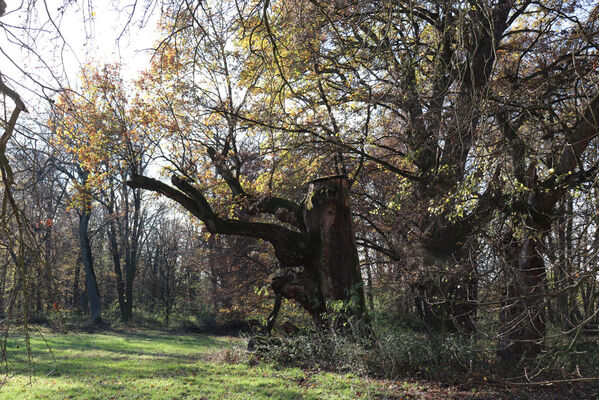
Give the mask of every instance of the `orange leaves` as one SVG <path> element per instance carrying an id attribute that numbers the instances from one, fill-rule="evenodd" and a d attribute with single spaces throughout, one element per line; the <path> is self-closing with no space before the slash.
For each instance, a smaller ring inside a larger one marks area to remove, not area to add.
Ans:
<path id="1" fill-rule="evenodd" d="M 33 227 L 36 231 L 41 230 L 45 228 L 50 228 L 52 227 L 54 223 L 53 219 L 49 218 L 45 219 L 47 220 L 40 220 L 34 223 L 33 226 Z"/>

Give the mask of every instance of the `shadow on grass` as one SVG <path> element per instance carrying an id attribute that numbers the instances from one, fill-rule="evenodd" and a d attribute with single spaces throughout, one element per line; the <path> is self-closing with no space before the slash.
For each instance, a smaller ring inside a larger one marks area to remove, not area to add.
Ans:
<path id="1" fill-rule="evenodd" d="M 321 395 L 309 393 L 289 375 L 260 368 L 253 368 L 240 364 L 220 364 L 208 362 L 181 354 L 174 354 L 154 356 L 143 355 L 127 352 L 118 357 L 115 350 L 94 355 L 98 347 L 103 349 L 105 345 L 85 349 L 86 340 L 75 346 L 70 346 L 68 350 L 77 349 L 75 353 L 59 352 L 56 365 L 45 360 L 36 364 L 33 389 L 45 395 L 52 394 L 49 398 L 96 399 L 154 398 L 159 399 L 239 398 L 256 399 L 321 399 Z M 21 371 L 13 370 L 12 375 L 25 379 L 28 371 L 24 367 Z M 54 380 L 69 383 L 60 389 L 54 387 Z M 25 357 L 12 360 L 23 367 L 26 366 Z M 218 346 L 223 342 L 208 340 L 202 344 L 212 343 Z M 34 399 L 37 393 L 29 393 Z M 84 348 L 86 352 L 78 352 Z M 96 342 L 91 340 L 92 345 Z"/>
<path id="2" fill-rule="evenodd" d="M 240 395 L 244 398 L 261 399 L 269 399 L 292 400 L 299 399 L 314 400 L 318 400 L 322 399 L 321 395 L 307 393 L 300 388 L 261 388 L 257 385 L 250 384 L 241 386 L 237 385 L 224 391 L 221 385 L 209 384 L 204 384 L 200 387 L 192 387 L 165 393 L 161 396 L 156 394 L 156 390 L 141 390 L 136 393 L 136 398 L 166 398 L 189 399 L 220 399 L 234 397 Z M 86 391 L 86 399 L 90 400 L 111 398 L 117 399 L 126 398 L 118 396 L 128 389 L 120 385 L 114 385 L 111 387 L 104 387 L 95 392 Z M 71 388 L 60 393 L 62 397 L 76 399 L 81 397 L 81 388 Z"/>
<path id="3" fill-rule="evenodd" d="M 36 375 L 45 374 L 53 370 L 59 373 L 78 375 L 91 373 L 96 375 L 103 374 L 124 373 L 129 376 L 138 373 L 164 369 L 169 370 L 201 361 L 208 354 L 231 346 L 230 342 L 224 338 L 217 338 L 200 335 L 173 335 L 161 332 L 143 333 L 138 332 L 114 333 L 113 332 L 96 334 L 47 335 L 45 339 L 57 362 L 54 364 L 52 355 L 41 338 L 33 338 L 31 348 L 35 366 Z M 21 369 L 27 370 L 27 353 L 22 339 L 10 338 L 7 344 L 7 357 L 16 372 Z"/>
<path id="4" fill-rule="evenodd" d="M 59 350 L 83 351 L 96 350 L 128 354 L 138 354 L 142 352 L 158 352 L 162 350 L 174 352 L 188 351 L 198 353 L 207 348 L 211 348 L 227 346 L 230 341 L 225 338 L 200 335 L 173 335 L 161 332 L 154 334 L 150 333 L 128 332 L 124 333 L 104 332 L 105 333 L 84 334 L 48 335 L 44 336 L 50 347 Z M 45 344 L 41 338 L 34 334 L 32 338 L 32 351 L 45 351 Z M 8 342 L 7 351 L 16 350 L 18 340 L 10 338 Z"/>
<path id="5" fill-rule="evenodd" d="M 276 370 L 267 365 L 249 366 L 245 364 L 232 364 L 208 361 L 208 355 L 231 348 L 231 340 L 221 337 L 160 332 L 104 332 L 91 334 L 47 335 L 47 340 L 56 357 L 56 364 L 39 337 L 31 342 L 35 362 L 32 385 L 27 385 L 29 368 L 22 338 L 13 337 L 8 344 L 10 364 L 10 381 L 0 394 L 0 398 L 23 400 L 34 399 L 175 399 L 304 399 L 341 398 L 337 392 L 347 390 L 347 382 L 340 386 L 332 380 L 322 381 L 315 380 L 297 379 L 305 373 L 296 369 Z M 355 398 L 350 395 L 343 398 Z"/>

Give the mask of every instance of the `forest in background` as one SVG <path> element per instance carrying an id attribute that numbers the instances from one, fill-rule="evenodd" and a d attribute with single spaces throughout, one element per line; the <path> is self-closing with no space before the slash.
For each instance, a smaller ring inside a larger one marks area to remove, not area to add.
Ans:
<path id="1" fill-rule="evenodd" d="M 536 381 L 559 371 L 563 379 L 584 380 L 598 376 L 599 292 L 598 82 L 599 6 L 586 0 L 310 1 L 239 0 L 220 2 L 167 1 L 142 5 L 160 14 L 160 37 L 150 64 L 137 77 L 124 77 L 118 64 L 86 63 L 73 85 L 52 88 L 30 85 L 41 96 L 35 105 L 22 102 L 25 86 L 1 74 L 3 115 L 0 160 L 3 181 L 0 246 L 0 320 L 66 326 L 84 318 L 97 326 L 116 322 L 174 325 L 199 330 L 309 331 L 316 335 L 279 346 L 271 340 L 264 351 L 280 361 L 326 363 L 326 357 L 356 357 L 356 369 L 380 367 L 376 373 L 422 372 L 442 364 L 466 370 L 504 365 L 510 373 Z M 285 359 L 307 347 L 308 340 L 318 349 L 295 360 Z M 406 360 L 417 345 L 423 360 Z"/>

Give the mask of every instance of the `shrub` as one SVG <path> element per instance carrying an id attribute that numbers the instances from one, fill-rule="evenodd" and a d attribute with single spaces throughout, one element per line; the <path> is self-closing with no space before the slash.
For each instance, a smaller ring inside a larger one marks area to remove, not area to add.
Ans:
<path id="1" fill-rule="evenodd" d="M 475 348 L 475 344 L 471 342 L 467 338 L 453 334 L 438 336 L 428 336 L 410 331 L 386 335 L 376 340 L 375 346 L 369 357 L 369 370 L 379 376 L 390 378 L 406 375 L 416 375 L 428 377 L 452 376 L 459 372 L 466 372 L 474 363 L 478 364 L 481 353 Z"/>
<path id="2" fill-rule="evenodd" d="M 558 351 L 555 358 L 555 367 L 559 369 L 562 374 L 566 376 L 578 377 L 583 376 L 599 376 L 599 341 L 594 338 L 586 337 L 578 343 L 569 352 L 565 351 Z"/>
<path id="3" fill-rule="evenodd" d="M 281 339 L 277 341 L 270 340 L 267 346 L 257 347 L 257 351 L 265 359 L 281 366 L 294 366 L 302 368 L 314 368 L 342 372 L 364 372 L 364 362 L 367 352 L 362 346 L 345 336 L 317 333 Z"/>
<path id="4" fill-rule="evenodd" d="M 318 332 L 269 342 L 269 345 L 257 349 L 261 358 L 281 366 L 293 366 L 303 368 L 314 368 L 339 372 L 350 372 L 392 379 L 404 376 L 416 375 L 426 377 L 454 376 L 459 371 L 467 372 L 472 364 L 479 362 L 480 354 L 469 340 L 456 335 L 430 337 L 418 332 L 407 331 L 398 333 L 386 334 L 374 339 L 365 340 L 361 337 L 358 341 L 353 336 Z"/>

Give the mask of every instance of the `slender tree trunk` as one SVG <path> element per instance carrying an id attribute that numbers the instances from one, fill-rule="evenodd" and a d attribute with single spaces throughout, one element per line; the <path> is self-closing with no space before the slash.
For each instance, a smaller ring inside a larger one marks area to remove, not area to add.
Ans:
<path id="1" fill-rule="evenodd" d="M 73 308 L 77 311 L 82 311 L 81 297 L 79 285 L 80 273 L 81 268 L 82 260 L 81 254 L 79 254 L 75 265 L 75 269 L 73 287 Z"/>
<path id="2" fill-rule="evenodd" d="M 127 315 L 125 310 L 126 304 L 124 289 L 122 269 L 121 268 L 121 257 L 117 241 L 115 223 L 113 219 L 115 214 L 109 209 L 109 226 L 108 233 L 110 245 L 110 249 L 113 261 L 114 271 L 115 269 L 117 291 L 120 313 L 121 311 L 121 319 L 124 323 L 127 321 Z"/>
<path id="3" fill-rule="evenodd" d="M 2 321 L 5 317 L 5 308 L 4 306 L 5 302 L 6 286 L 8 267 L 9 267 L 8 262 L 5 262 L 3 267 L 2 270 L 2 283 L 0 289 L 0 318 Z"/>
<path id="4" fill-rule="evenodd" d="M 581 261 L 576 259 L 577 255 L 573 248 L 574 233 L 573 220 L 574 222 L 573 197 L 569 192 L 565 192 L 566 214 L 566 234 L 565 238 L 567 263 L 565 264 L 566 268 L 566 279 L 565 283 L 568 288 L 574 286 L 574 281 L 572 276 L 573 272 L 573 266 L 577 265 L 581 265 Z M 564 329 L 569 330 L 581 323 L 585 319 L 580 310 L 578 304 L 578 289 L 566 291 L 566 309 Z M 583 305 L 583 309 L 586 309 L 586 305 Z"/>
<path id="5" fill-rule="evenodd" d="M 267 323 L 264 329 L 264 332 L 269 335 L 270 335 L 274 327 L 276 320 L 277 317 L 281 307 L 282 301 L 282 296 L 279 294 L 275 294 L 275 298 L 273 308 L 267 319 Z"/>
<path id="6" fill-rule="evenodd" d="M 93 258 L 90 244 L 88 228 L 91 215 L 91 213 L 88 209 L 79 213 L 79 236 L 83 263 L 85 267 L 86 279 L 86 291 L 89 304 L 90 316 L 91 324 L 96 325 L 102 323 L 102 308 L 99 290 L 93 265 Z"/>
<path id="7" fill-rule="evenodd" d="M 125 304 L 125 321 L 129 321 L 132 317 L 132 310 L 133 288 L 133 279 L 128 279 L 126 280 L 126 284 L 125 291 L 127 300 Z M 131 278 L 132 275 L 129 275 L 128 278 Z"/>
<path id="8" fill-rule="evenodd" d="M 218 283 L 216 263 L 216 255 L 215 236 L 211 235 L 208 240 L 209 258 L 210 277 L 211 287 L 211 295 L 213 304 L 214 312 L 218 314 L 219 306 L 219 302 Z"/>
<path id="9" fill-rule="evenodd" d="M 53 233 L 53 220 L 49 218 L 46 222 L 45 248 L 44 255 L 44 280 L 46 288 L 45 308 L 49 310 L 54 302 L 59 302 L 58 290 L 55 284 L 53 274 L 54 269 L 52 253 L 52 246 L 54 242 Z"/>
<path id="10" fill-rule="evenodd" d="M 42 296 L 41 282 L 44 282 L 42 273 L 41 268 L 41 266 L 38 266 L 37 271 L 37 283 L 34 287 L 32 291 L 32 296 L 35 300 L 35 308 L 33 312 L 41 313 L 43 311 Z"/>
<path id="11" fill-rule="evenodd" d="M 133 204 L 132 227 L 127 229 L 127 236 L 124 238 L 129 242 L 127 247 L 129 252 L 128 261 L 126 265 L 126 278 L 127 318 L 129 321 L 132 317 L 133 303 L 133 288 L 135 277 L 137 272 L 138 254 L 139 241 L 141 235 L 142 219 L 140 215 L 141 207 L 141 193 L 139 189 L 135 189 L 132 194 L 133 196 Z M 128 193 L 129 189 L 126 185 L 123 186 L 123 190 Z M 128 206 L 127 207 L 127 214 L 129 213 Z M 127 196 L 124 197 L 128 200 Z"/>
<path id="12" fill-rule="evenodd" d="M 557 293 L 556 300 L 556 308 L 555 313 L 549 313 L 550 316 L 553 315 L 552 321 L 559 326 L 561 321 L 562 328 L 567 328 L 568 322 L 567 310 L 568 294 L 565 289 L 567 276 L 566 269 L 567 260 L 566 255 L 566 212 L 563 201 L 560 201 L 558 209 L 557 223 L 558 237 L 558 266 L 554 275 L 554 289 Z"/>
<path id="13" fill-rule="evenodd" d="M 367 290 L 366 294 L 370 310 L 374 310 L 373 290 L 373 286 L 372 267 L 368 249 L 365 249 L 365 254 L 367 281 L 366 286 L 367 284 Z"/>

